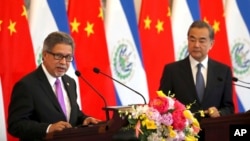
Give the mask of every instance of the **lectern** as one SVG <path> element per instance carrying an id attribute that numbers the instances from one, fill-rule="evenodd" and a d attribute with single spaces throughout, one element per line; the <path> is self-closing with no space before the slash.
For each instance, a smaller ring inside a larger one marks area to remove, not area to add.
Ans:
<path id="1" fill-rule="evenodd" d="M 241 113 L 225 116 L 220 117 L 216 118 L 209 118 L 201 120 L 201 127 L 204 131 L 205 129 L 205 141 L 229 141 L 230 139 L 230 125 L 250 125 L 250 114 L 249 112 L 247 113 Z"/>
<path id="2" fill-rule="evenodd" d="M 51 134 L 48 134 L 45 139 L 45 141 L 84 141 L 82 140 L 91 141 L 112 141 L 113 139 L 113 137 L 122 127 L 127 125 L 128 123 L 126 119 L 122 119 L 119 115 L 118 111 L 121 110 L 126 110 L 130 108 L 129 106 L 111 106 L 106 108 L 103 110 L 108 110 L 108 112 L 113 112 L 113 117 L 109 120 L 107 122 L 96 125 L 92 125 L 72 128 L 66 129 L 60 132 L 56 132 Z"/>

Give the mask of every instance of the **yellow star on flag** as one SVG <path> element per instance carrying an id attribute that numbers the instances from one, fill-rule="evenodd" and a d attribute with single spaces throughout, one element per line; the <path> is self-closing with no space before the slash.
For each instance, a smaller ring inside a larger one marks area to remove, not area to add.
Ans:
<path id="1" fill-rule="evenodd" d="M 27 17 L 27 11 L 24 5 L 22 7 L 23 11 L 21 15 L 21 16 L 25 16 L 27 20 L 28 15 Z"/>
<path id="2" fill-rule="evenodd" d="M 94 32 L 93 28 L 94 24 L 92 22 L 92 24 L 88 22 L 87 21 L 87 25 L 84 29 L 87 33 L 88 38 L 90 35 L 90 34 L 94 34 Z"/>
<path id="3" fill-rule="evenodd" d="M 10 23 L 8 27 L 8 28 L 10 31 L 10 35 L 12 35 L 12 33 L 16 32 L 15 25 L 16 27 L 16 22 L 12 22 L 10 19 Z"/>
<path id="4" fill-rule="evenodd" d="M 99 11 L 99 15 L 97 16 L 103 20 L 103 10 L 100 6 Z"/>
<path id="5" fill-rule="evenodd" d="M 168 5 L 167 11 L 168 9 L 167 16 L 168 17 L 172 16 L 171 15 L 171 10 L 169 6 Z"/>
<path id="6" fill-rule="evenodd" d="M 80 23 L 76 20 L 78 19 L 74 18 L 73 22 L 70 23 L 71 27 L 72 27 L 71 31 L 73 32 L 71 33 L 76 32 L 78 33 L 78 28 L 80 25 Z"/>
<path id="7" fill-rule="evenodd" d="M 152 22 L 150 18 L 149 17 L 148 15 L 145 20 L 144 18 L 144 28 L 146 29 L 150 29 L 151 22 Z"/>
<path id="8" fill-rule="evenodd" d="M 163 31 L 164 30 L 163 27 L 163 22 L 159 20 L 158 19 L 156 27 L 157 31 L 157 33 L 159 33 Z"/>
<path id="9" fill-rule="evenodd" d="M 205 16 L 203 20 L 203 21 L 207 23 L 208 25 L 209 23 L 209 22 Z"/>
<path id="10" fill-rule="evenodd" d="M 220 30 L 220 26 L 219 28 L 220 25 L 220 22 L 219 22 L 215 20 L 213 26 L 214 32 L 216 33 Z"/>

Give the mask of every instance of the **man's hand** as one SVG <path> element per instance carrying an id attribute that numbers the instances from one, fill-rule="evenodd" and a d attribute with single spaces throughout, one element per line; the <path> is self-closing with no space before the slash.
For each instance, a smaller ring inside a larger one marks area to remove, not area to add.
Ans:
<path id="1" fill-rule="evenodd" d="M 88 125 L 92 123 L 93 124 L 99 124 L 97 123 L 101 122 L 101 120 L 93 118 L 94 117 L 88 117 L 83 121 L 83 125 Z"/>
<path id="2" fill-rule="evenodd" d="M 220 114 L 217 108 L 215 107 L 212 107 L 208 108 L 208 110 L 205 110 L 205 114 L 206 114 L 213 118 L 218 117 L 220 117 Z"/>
<path id="3" fill-rule="evenodd" d="M 61 131 L 66 128 L 71 128 L 72 127 L 70 123 L 63 121 L 59 121 L 59 122 L 52 124 L 51 125 L 49 128 L 49 132 L 48 130 L 49 133 L 57 131 Z"/>

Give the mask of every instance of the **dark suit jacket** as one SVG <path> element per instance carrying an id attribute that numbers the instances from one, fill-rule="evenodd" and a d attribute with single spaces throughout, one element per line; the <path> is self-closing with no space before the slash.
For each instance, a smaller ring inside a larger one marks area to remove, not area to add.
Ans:
<path id="1" fill-rule="evenodd" d="M 170 91 L 175 94 L 175 98 L 177 99 L 185 105 L 190 104 L 196 101 L 191 108 L 191 112 L 198 112 L 198 110 L 205 110 L 214 105 L 219 110 L 221 115 L 226 115 L 230 114 L 234 112 L 234 107 L 232 99 L 232 75 L 230 67 L 227 66 L 211 59 L 208 59 L 207 82 L 203 99 L 201 102 L 199 102 L 193 78 L 192 73 L 189 57 L 188 57 L 183 60 L 166 65 L 163 72 L 162 77 L 160 81 L 160 85 L 159 90 L 163 90 L 166 95 Z M 197 119 L 200 120 L 199 114 L 196 114 Z"/>
<path id="2" fill-rule="evenodd" d="M 51 124 L 60 121 L 66 121 L 66 118 L 63 113 L 51 86 L 41 66 L 39 66 L 36 70 L 26 76 L 16 83 L 13 89 L 12 94 L 11 101 L 9 106 L 8 127 L 8 132 L 13 135 L 20 138 L 22 140 L 28 141 L 29 140 L 41 140 L 46 134 L 47 127 Z M 63 83 L 68 95 L 70 102 L 71 106 L 70 125 L 75 126 L 81 124 L 87 116 L 83 114 L 80 110 L 76 100 L 77 100 L 76 84 L 74 80 L 65 74 L 62 78 Z"/>

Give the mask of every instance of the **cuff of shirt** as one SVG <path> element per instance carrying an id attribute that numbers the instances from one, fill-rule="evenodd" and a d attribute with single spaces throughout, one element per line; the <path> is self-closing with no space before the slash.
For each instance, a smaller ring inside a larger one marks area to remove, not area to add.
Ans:
<path id="1" fill-rule="evenodd" d="M 49 127 L 50 128 L 52 124 L 50 124 L 47 128 L 46 133 L 50 132 L 49 131 Z"/>

